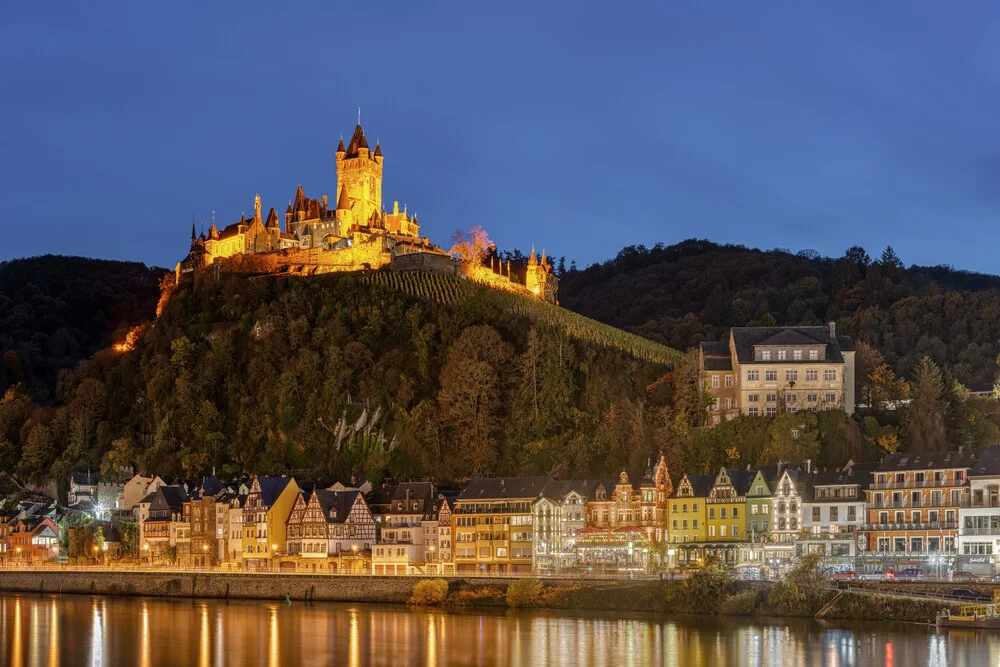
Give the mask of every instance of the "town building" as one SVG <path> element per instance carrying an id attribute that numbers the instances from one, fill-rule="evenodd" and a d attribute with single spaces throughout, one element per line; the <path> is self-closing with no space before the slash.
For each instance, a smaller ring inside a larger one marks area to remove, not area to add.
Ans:
<path id="1" fill-rule="evenodd" d="M 705 520 L 707 531 L 706 539 L 702 547 L 702 557 L 710 556 L 726 566 L 732 566 L 737 563 L 739 543 L 745 541 L 746 512 L 746 491 L 749 475 L 746 471 L 722 468 L 716 476 L 705 501 L 707 515 Z"/>
<path id="2" fill-rule="evenodd" d="M 124 483 L 122 491 L 122 509 L 134 511 L 137 507 L 140 501 L 149 493 L 148 488 L 153 478 L 136 474 Z"/>
<path id="3" fill-rule="evenodd" d="M 242 568 L 243 552 L 243 506 L 246 500 L 246 496 L 235 492 L 225 491 L 217 498 L 215 503 L 217 532 L 217 556 L 220 562 L 226 563 L 235 568 Z"/>
<path id="4" fill-rule="evenodd" d="M 780 469 L 778 465 L 765 465 L 757 469 L 748 487 L 746 498 L 747 507 L 746 514 L 747 518 L 746 537 L 749 543 L 763 543 L 769 538 L 772 526 L 772 499 Z"/>
<path id="5" fill-rule="evenodd" d="M 469 573 L 511 574 L 530 573 L 533 568 L 534 537 L 533 532 L 534 516 L 531 507 L 553 478 L 545 476 L 525 477 L 473 478 L 457 498 L 454 516 L 456 573 Z"/>
<path id="6" fill-rule="evenodd" d="M 1000 446 L 994 446 L 977 455 L 974 461 L 970 459 L 968 475 L 969 485 L 968 504 L 958 509 L 959 527 L 956 570 L 979 575 L 995 576 L 1000 573 L 1000 491 Z"/>
<path id="7" fill-rule="evenodd" d="M 831 322 L 828 326 L 776 327 L 733 327 L 727 341 L 701 343 L 699 353 L 699 386 L 714 398 L 709 410 L 709 424 L 714 425 L 742 414 L 752 416 L 775 416 L 778 412 L 785 411 L 842 409 L 849 414 L 854 413 L 854 347 L 850 337 L 836 335 L 835 325 Z"/>
<path id="8" fill-rule="evenodd" d="M 254 476 L 243 509 L 243 537 L 242 541 L 243 553 L 243 564 L 246 569 L 256 570 L 273 569 L 274 559 L 286 551 L 286 523 L 300 490 L 294 479 L 286 476 Z"/>
<path id="9" fill-rule="evenodd" d="M 287 556 L 280 560 L 283 569 L 287 562 L 297 569 L 309 571 L 342 571 L 341 565 L 348 565 L 347 559 L 337 558 L 343 556 L 357 557 L 359 565 L 364 557 L 367 571 L 367 557 L 376 538 L 376 523 L 361 491 L 331 491 L 323 489 L 315 489 L 308 493 L 299 493 L 288 520 L 287 531 Z M 362 571 L 360 567 L 354 568 L 347 566 L 347 571 Z M 288 557 L 298 557 L 294 561 Z"/>
<path id="10" fill-rule="evenodd" d="M 380 526 L 380 533 L 372 554 L 372 566 L 374 574 L 403 574 L 424 573 L 428 571 L 427 564 L 438 542 L 439 523 L 437 511 L 440 502 L 437 487 L 431 482 L 413 482 L 398 484 L 380 500 L 376 517 Z"/>
<path id="11" fill-rule="evenodd" d="M 75 505 L 83 501 L 89 501 L 96 504 L 96 495 L 98 483 L 97 472 L 88 471 L 82 472 L 75 472 L 71 474 L 68 494 L 67 499 L 69 505 Z"/>
<path id="12" fill-rule="evenodd" d="M 866 521 L 865 512 L 865 491 L 870 485 L 874 469 L 879 464 L 855 463 L 851 462 L 844 469 L 831 471 L 813 472 L 807 485 L 807 496 L 803 500 L 802 522 L 804 531 L 799 537 L 796 546 L 796 555 L 800 557 L 809 554 L 816 554 L 823 557 L 824 566 L 833 571 L 854 571 L 857 556 L 865 550 L 865 539 L 861 531 Z"/>
<path id="13" fill-rule="evenodd" d="M 946 572 L 956 565 L 959 511 L 969 504 L 969 469 L 977 460 L 976 455 L 957 451 L 916 454 L 896 452 L 885 457 L 874 474 L 874 480 L 866 491 L 867 503 L 867 519 L 864 527 L 865 557 L 865 571 L 886 571 L 890 568 L 918 567 L 932 573 Z"/>
<path id="14" fill-rule="evenodd" d="M 454 574 L 455 569 L 454 554 L 453 517 L 456 498 L 460 492 L 449 491 L 440 493 L 439 497 L 438 516 L 437 549 L 429 555 L 429 561 L 433 563 L 441 574 Z"/>
<path id="15" fill-rule="evenodd" d="M 219 549 L 218 542 L 220 538 L 217 500 L 223 493 L 225 487 L 213 476 L 204 480 L 192 490 L 186 504 L 186 513 L 189 518 L 190 538 L 189 556 L 190 564 L 197 567 L 209 567 L 217 562 Z"/>
<path id="16" fill-rule="evenodd" d="M 597 482 L 591 481 L 552 481 L 545 486 L 541 494 L 532 505 L 533 518 L 534 564 L 536 571 L 548 573 L 575 569 L 578 565 L 577 540 L 586 524 L 586 501 Z"/>
<path id="17" fill-rule="evenodd" d="M 179 556 L 177 544 L 177 524 L 184 522 L 184 504 L 188 497 L 182 486 L 162 485 L 138 502 L 139 546 L 142 559 L 150 563 L 170 559 L 171 551 L 175 558 Z"/>
<path id="18" fill-rule="evenodd" d="M 12 525 L 7 539 L 9 546 L 9 559 L 15 562 L 33 562 L 53 560 L 59 556 L 58 528 L 54 521 L 48 517 L 30 516 L 15 520 Z"/>
<path id="19" fill-rule="evenodd" d="M 702 545 L 707 539 L 707 499 L 715 481 L 715 475 L 691 475 L 685 474 L 681 478 L 670 501 L 669 522 L 670 520 L 668 554 L 669 564 L 684 567 L 700 566 L 704 564 Z"/>

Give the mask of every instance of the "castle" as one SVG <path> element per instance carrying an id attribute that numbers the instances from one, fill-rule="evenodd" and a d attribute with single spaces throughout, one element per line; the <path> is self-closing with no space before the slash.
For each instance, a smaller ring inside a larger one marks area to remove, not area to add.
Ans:
<path id="1" fill-rule="evenodd" d="M 498 287 L 535 296 L 553 303 L 557 303 L 558 279 L 544 253 L 539 261 L 533 249 L 526 270 L 524 284 L 512 277 L 509 262 L 505 276 L 502 263 L 498 270 L 459 260 L 421 236 L 418 220 L 395 202 L 391 214 L 383 208 L 382 183 L 384 159 L 379 142 L 372 151 L 359 121 L 346 148 L 342 137 L 336 150 L 337 195 L 335 208 L 330 209 L 327 195 L 315 200 L 306 196 L 301 185 L 286 210 L 283 230 L 274 207 L 263 218 L 259 194 L 255 199 L 254 214 L 251 220 L 242 215 L 239 220 L 219 230 L 213 221 L 207 233 L 198 234 L 192 223 L 190 252 L 176 267 L 177 282 L 209 267 L 234 272 L 310 275 L 338 271 L 372 270 L 387 266 L 392 270 L 454 273 Z"/>

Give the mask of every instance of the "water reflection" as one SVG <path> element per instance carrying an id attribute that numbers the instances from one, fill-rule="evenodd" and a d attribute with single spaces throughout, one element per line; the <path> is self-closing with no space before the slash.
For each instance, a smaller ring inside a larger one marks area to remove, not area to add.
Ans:
<path id="1" fill-rule="evenodd" d="M 962 632 L 936 633 L 917 626 L 824 626 L 808 621 L 751 621 L 743 619 L 667 618 L 642 615 L 613 616 L 601 614 L 481 612 L 444 613 L 382 606 L 241 601 L 197 601 L 74 596 L 0 595 L 0 664 L 27 667 L 65 665 L 245 665 L 344 664 L 354 666 L 415 664 L 436 665 L 591 665 L 613 667 L 636 665 L 670 665 L 704 667 L 737 664 L 755 667 L 817 664 L 832 667 L 849 667 L 872 664 L 897 666 L 924 665 L 935 667 L 1000 664 L 1000 637 L 985 633 Z"/>

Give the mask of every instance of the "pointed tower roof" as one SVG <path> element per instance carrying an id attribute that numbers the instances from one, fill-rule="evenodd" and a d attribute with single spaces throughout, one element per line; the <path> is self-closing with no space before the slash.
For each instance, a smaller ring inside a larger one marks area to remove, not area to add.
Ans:
<path id="1" fill-rule="evenodd" d="M 532 244 L 532 248 L 528 263 L 529 266 L 534 266 L 538 264 L 537 259 L 534 247 Z"/>
<path id="2" fill-rule="evenodd" d="M 363 148 L 367 149 L 368 146 L 363 129 L 359 123 L 356 127 L 346 151 L 348 155 L 358 155 L 359 149 Z"/>
<path id="3" fill-rule="evenodd" d="M 191 239 L 192 242 L 197 238 L 195 222 L 192 222 Z"/>
<path id="4" fill-rule="evenodd" d="M 272 207 L 269 211 L 266 221 L 267 227 L 279 227 L 278 218 L 274 208 Z"/>
<path id="5" fill-rule="evenodd" d="M 342 135 L 341 135 L 338 146 L 337 151 L 338 152 L 345 152 L 345 148 Z"/>
<path id="6" fill-rule="evenodd" d="M 346 187 L 341 187 L 340 191 L 340 195 L 338 199 L 337 209 L 340 210 L 340 209 L 347 210 L 351 208 L 350 205 L 346 189 Z"/>
<path id="7" fill-rule="evenodd" d="M 382 156 L 381 147 L 380 149 L 380 144 L 377 140 L 376 147 L 374 153 L 375 156 Z"/>

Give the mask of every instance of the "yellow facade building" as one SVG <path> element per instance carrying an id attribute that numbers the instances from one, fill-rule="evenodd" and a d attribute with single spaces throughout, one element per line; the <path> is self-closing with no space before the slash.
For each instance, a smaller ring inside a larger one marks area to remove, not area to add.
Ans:
<path id="1" fill-rule="evenodd" d="M 684 475 L 678 483 L 676 491 L 670 500 L 669 525 L 669 548 L 674 551 L 677 564 L 683 567 L 701 565 L 701 545 L 706 539 L 708 533 L 707 526 L 707 500 L 715 481 L 715 475 Z"/>
<path id="2" fill-rule="evenodd" d="M 509 477 L 505 478 L 473 478 L 455 501 L 455 508 L 453 516 L 454 554 L 455 569 L 458 574 L 474 572 L 496 574 L 531 573 L 533 566 L 533 503 L 551 481 L 551 477 Z"/>
<path id="3" fill-rule="evenodd" d="M 254 476 L 243 510 L 243 537 L 242 541 L 244 566 L 248 569 L 272 569 L 273 559 L 286 551 L 286 524 L 300 490 L 294 479 L 290 477 L 274 477 Z"/>

